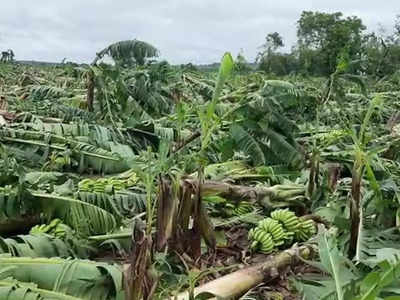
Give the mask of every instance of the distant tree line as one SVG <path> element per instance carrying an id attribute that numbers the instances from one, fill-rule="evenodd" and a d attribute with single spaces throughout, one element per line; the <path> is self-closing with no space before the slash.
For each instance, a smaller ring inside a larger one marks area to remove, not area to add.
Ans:
<path id="1" fill-rule="evenodd" d="M 276 32 L 268 34 L 256 59 L 259 70 L 278 75 L 299 74 L 321 76 L 332 74 L 340 60 L 346 59 L 351 73 L 370 75 L 381 77 L 392 74 L 400 69 L 400 15 L 396 18 L 393 32 L 389 33 L 382 32 L 378 33 L 366 33 L 366 28 L 361 19 L 355 16 L 345 17 L 341 12 L 331 13 L 304 11 L 297 23 L 297 42 L 288 54 L 280 51 L 284 45 L 283 38 Z"/>

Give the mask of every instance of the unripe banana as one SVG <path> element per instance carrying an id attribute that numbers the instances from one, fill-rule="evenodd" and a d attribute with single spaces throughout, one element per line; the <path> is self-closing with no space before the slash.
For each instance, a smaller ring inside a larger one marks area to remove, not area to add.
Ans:
<path id="1" fill-rule="evenodd" d="M 134 185 L 137 181 L 136 173 L 127 179 L 120 179 L 117 177 L 104 178 L 94 179 L 87 178 L 80 181 L 78 185 L 80 191 L 90 192 L 105 193 L 113 193 L 114 191 L 123 190 L 129 187 Z"/>
<path id="2" fill-rule="evenodd" d="M 290 246 L 295 241 L 306 241 L 313 235 L 316 233 L 316 229 L 314 221 L 310 220 L 306 220 L 299 218 L 292 212 L 287 209 L 279 209 L 272 212 L 270 218 L 267 218 L 259 222 L 257 227 L 251 229 L 248 233 L 248 239 L 252 242 L 250 247 L 254 250 L 258 250 L 264 253 L 268 254 L 275 248 L 283 245 Z"/>

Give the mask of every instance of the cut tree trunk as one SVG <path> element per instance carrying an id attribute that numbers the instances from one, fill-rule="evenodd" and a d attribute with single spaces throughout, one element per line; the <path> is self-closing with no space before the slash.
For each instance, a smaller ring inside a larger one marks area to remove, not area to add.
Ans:
<path id="1" fill-rule="evenodd" d="M 312 245 L 297 247 L 299 246 L 295 246 L 276 255 L 268 258 L 266 262 L 247 268 L 239 270 L 195 288 L 194 292 L 194 296 L 204 293 L 209 293 L 224 299 L 232 299 L 240 296 L 252 288 L 265 281 L 271 280 L 278 277 L 281 271 L 289 266 L 294 267 L 303 261 L 299 258 L 305 259 L 309 259 L 315 252 Z M 188 290 L 176 296 L 169 298 L 172 300 L 189 300 L 190 296 Z"/>

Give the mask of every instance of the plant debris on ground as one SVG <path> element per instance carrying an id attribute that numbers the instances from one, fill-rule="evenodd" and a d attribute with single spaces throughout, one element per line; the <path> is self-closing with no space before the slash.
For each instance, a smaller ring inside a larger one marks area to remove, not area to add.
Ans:
<path id="1" fill-rule="evenodd" d="M 382 78 L 352 73 L 350 58 L 342 54 L 330 77 L 293 75 L 277 76 L 267 72 L 244 70 L 240 57 L 235 62 L 229 52 L 223 55 L 218 72 L 204 72 L 191 65 L 173 66 L 164 61 L 154 60 L 159 51 L 146 42 L 134 40 L 115 43 L 98 53 L 91 65 L 64 64 L 51 66 L 27 66 L 8 59 L 0 64 L 0 299 L 212 299 L 396 299 L 400 296 L 400 242 L 399 225 L 400 147 L 399 120 L 400 97 L 398 72 Z M 105 56 L 112 58 L 113 64 L 103 62 Z"/>

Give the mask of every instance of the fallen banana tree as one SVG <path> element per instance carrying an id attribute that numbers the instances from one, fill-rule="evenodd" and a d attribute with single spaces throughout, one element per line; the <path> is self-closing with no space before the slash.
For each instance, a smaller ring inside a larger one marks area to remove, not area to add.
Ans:
<path id="1" fill-rule="evenodd" d="M 306 206 L 302 200 L 306 199 L 305 195 L 306 189 L 304 185 L 295 184 L 285 185 L 277 185 L 269 187 L 265 186 L 257 186 L 257 187 L 237 185 L 219 181 L 205 180 L 201 187 L 201 197 L 205 196 L 218 195 L 224 198 L 236 201 L 249 201 L 258 202 L 263 206 L 267 208 L 281 206 Z M 198 180 L 187 178 L 183 180 L 183 184 L 195 186 Z"/>
<path id="2" fill-rule="evenodd" d="M 272 257 L 269 257 L 267 261 L 254 266 L 239 270 L 207 283 L 196 288 L 192 291 L 186 291 L 176 296 L 169 298 L 172 300 L 189 300 L 196 296 L 204 293 L 213 295 L 216 297 L 224 299 L 234 299 L 242 295 L 252 288 L 263 282 L 271 280 L 278 277 L 280 275 L 280 271 L 288 267 L 293 267 L 302 262 L 302 259 L 310 259 L 316 251 L 312 245 L 299 246 L 295 245 L 293 247 L 278 254 Z"/>

